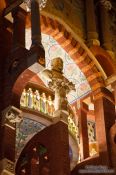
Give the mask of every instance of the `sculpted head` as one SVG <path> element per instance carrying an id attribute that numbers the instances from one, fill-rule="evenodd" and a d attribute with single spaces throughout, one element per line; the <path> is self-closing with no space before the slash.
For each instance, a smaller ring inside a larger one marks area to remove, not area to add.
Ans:
<path id="1" fill-rule="evenodd" d="M 62 72 L 63 68 L 63 61 L 60 57 L 56 57 L 58 58 L 54 58 L 51 62 L 51 65 L 52 69 L 57 71 Z"/>

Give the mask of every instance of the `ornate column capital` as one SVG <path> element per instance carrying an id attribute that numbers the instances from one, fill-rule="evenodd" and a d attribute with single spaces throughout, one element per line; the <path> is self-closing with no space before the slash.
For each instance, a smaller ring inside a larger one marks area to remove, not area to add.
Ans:
<path id="1" fill-rule="evenodd" d="M 55 93 L 54 106 L 55 108 L 54 117 L 58 119 L 56 120 L 63 120 L 66 124 L 68 121 L 68 106 L 67 95 L 69 94 L 71 90 L 75 90 L 75 85 L 66 78 L 65 77 L 63 74 L 63 60 L 59 57 L 55 58 L 54 58 L 51 63 L 51 70 L 49 70 L 47 69 L 42 72 L 42 76 L 48 80 L 48 85 Z"/>
<path id="2" fill-rule="evenodd" d="M 54 100 L 55 106 L 54 104 L 55 108 L 55 111 L 62 110 L 66 111 L 68 110 L 67 105 L 68 105 L 67 96 L 70 92 L 71 90 L 75 90 L 75 85 L 66 78 L 65 77 L 63 74 L 63 62 L 61 58 L 59 56 L 58 58 L 54 58 L 52 61 L 51 65 L 52 69 L 50 70 L 47 69 L 42 72 L 42 76 L 46 78 L 48 81 L 49 82 L 48 85 L 55 93 L 55 102 Z"/>

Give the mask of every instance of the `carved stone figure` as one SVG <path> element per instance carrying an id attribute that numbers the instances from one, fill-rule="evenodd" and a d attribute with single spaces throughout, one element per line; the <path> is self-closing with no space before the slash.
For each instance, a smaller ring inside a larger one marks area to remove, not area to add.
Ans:
<path id="1" fill-rule="evenodd" d="M 73 83 L 71 82 L 66 78 L 64 76 L 62 70 L 63 72 L 63 62 L 61 58 L 59 56 L 58 58 L 54 58 L 52 61 L 51 66 L 51 70 L 49 70 L 47 69 L 42 72 L 42 77 L 43 75 L 45 79 L 46 78 L 49 82 L 48 84 L 51 89 L 54 90 L 55 94 L 54 107 L 55 105 L 55 111 L 59 110 L 63 110 L 67 111 L 67 103 L 68 105 L 67 97 L 68 93 L 72 90 L 75 90 L 75 87 Z"/>

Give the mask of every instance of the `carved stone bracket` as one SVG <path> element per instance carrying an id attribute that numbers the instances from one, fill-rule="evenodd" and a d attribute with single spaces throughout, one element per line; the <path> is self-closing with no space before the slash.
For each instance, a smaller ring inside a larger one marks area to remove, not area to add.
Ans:
<path id="1" fill-rule="evenodd" d="M 10 106 L 6 108 L 2 113 L 2 125 L 7 124 L 13 127 L 13 125 L 14 127 L 16 123 L 20 123 L 21 122 L 23 118 L 22 115 L 22 111 L 17 108 L 13 106 Z"/>

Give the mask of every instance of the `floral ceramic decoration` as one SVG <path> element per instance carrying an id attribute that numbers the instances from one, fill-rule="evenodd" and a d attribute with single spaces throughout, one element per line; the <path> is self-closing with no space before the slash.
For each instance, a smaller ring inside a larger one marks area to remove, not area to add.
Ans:
<path id="1" fill-rule="evenodd" d="M 60 57 L 62 58 L 64 63 L 64 67 L 63 72 L 66 78 L 70 81 L 74 83 L 76 88 L 76 91 L 71 91 L 67 98 L 68 98 L 68 102 L 72 104 L 73 102 L 89 93 L 91 90 L 91 89 L 86 78 L 82 72 L 79 68 L 75 63 L 64 49 L 59 45 L 57 41 L 53 39 L 54 38 L 50 36 L 45 34 L 42 34 L 42 43 L 45 49 L 46 69 L 51 69 L 51 61 L 53 58 Z M 27 29 L 26 32 L 26 44 L 27 48 L 29 48 L 31 44 L 31 42 L 30 35 L 31 37 L 30 29 Z M 42 80 L 46 85 L 47 87 L 47 82 L 39 73 L 39 75 Z"/>

